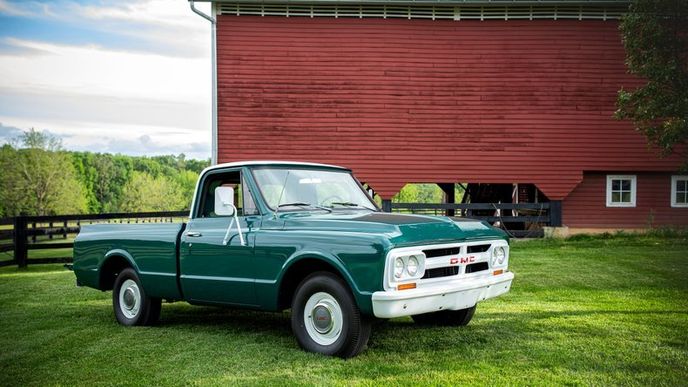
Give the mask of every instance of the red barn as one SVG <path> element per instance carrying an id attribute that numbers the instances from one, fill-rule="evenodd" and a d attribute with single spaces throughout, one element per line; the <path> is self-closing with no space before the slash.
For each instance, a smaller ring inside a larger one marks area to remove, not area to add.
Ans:
<path id="1" fill-rule="evenodd" d="M 213 1 L 212 6 L 216 29 L 217 115 L 214 152 L 217 163 L 266 158 L 338 164 L 349 167 L 383 199 L 384 208 L 390 209 L 390 200 L 406 183 L 439 183 L 451 201 L 455 183 L 468 183 L 464 200 L 476 202 L 549 202 L 553 214 L 552 225 L 582 229 L 635 228 L 663 225 L 688 225 L 688 176 L 676 173 L 681 162 L 675 157 L 661 159 L 630 123 L 613 119 L 618 89 L 638 86 L 640 81 L 627 73 L 617 20 L 628 7 L 628 1 L 516 1 L 426 0 L 422 1 L 348 0 L 274 1 Z"/>

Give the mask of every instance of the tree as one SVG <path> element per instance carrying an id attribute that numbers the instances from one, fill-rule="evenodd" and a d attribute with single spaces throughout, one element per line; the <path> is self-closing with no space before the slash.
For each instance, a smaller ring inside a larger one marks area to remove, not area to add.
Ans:
<path id="1" fill-rule="evenodd" d="M 14 146 L 4 146 L 0 159 L 0 168 L 3 172 L 0 181 L 0 199 L 3 203 L 5 215 L 11 216 L 23 213 L 34 215 L 40 215 L 74 213 L 83 213 L 86 209 L 86 202 L 82 185 L 78 179 L 70 155 L 62 150 L 61 143 L 59 139 L 46 133 L 37 131 L 32 128 L 13 142 Z"/>
<path id="2" fill-rule="evenodd" d="M 441 203 L 443 198 L 443 192 L 437 184 L 407 184 L 391 199 L 395 203 Z"/>
<path id="3" fill-rule="evenodd" d="M 649 144 L 658 146 L 663 157 L 679 151 L 684 152 L 688 137 L 688 0 L 635 0 L 620 24 L 626 55 L 626 62 L 630 72 L 646 80 L 644 85 L 632 91 L 622 90 L 618 94 L 616 118 L 633 120 L 637 130 L 647 136 Z M 684 154 L 684 168 L 688 167 L 688 155 Z"/>
<path id="4" fill-rule="evenodd" d="M 182 210 L 187 207 L 191 200 L 184 197 L 181 189 L 177 183 L 164 176 L 153 177 L 152 175 L 146 172 L 134 172 L 130 181 L 125 185 L 123 189 L 120 210 L 126 212 L 168 211 Z"/>
<path id="5" fill-rule="evenodd" d="M 191 171 L 183 170 L 176 173 L 174 179 L 178 185 L 180 189 L 180 193 L 187 203 L 189 206 L 195 192 L 196 184 L 198 177 L 198 173 Z"/>

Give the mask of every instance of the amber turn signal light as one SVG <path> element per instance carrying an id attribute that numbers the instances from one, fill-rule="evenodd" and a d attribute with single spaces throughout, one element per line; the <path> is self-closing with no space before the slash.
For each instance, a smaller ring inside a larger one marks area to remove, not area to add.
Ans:
<path id="1" fill-rule="evenodd" d="M 496 275 L 494 276 L 502 274 L 504 271 L 500 269 L 501 270 L 495 270 L 493 273 L 493 275 Z"/>
<path id="2" fill-rule="evenodd" d="M 414 289 L 416 288 L 416 283 L 410 283 L 406 284 L 402 284 L 398 285 L 397 290 L 401 290 Z"/>

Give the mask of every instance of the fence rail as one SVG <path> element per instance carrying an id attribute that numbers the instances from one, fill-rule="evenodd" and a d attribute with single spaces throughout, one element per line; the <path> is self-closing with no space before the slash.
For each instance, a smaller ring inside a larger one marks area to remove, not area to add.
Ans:
<path id="1" fill-rule="evenodd" d="M 454 215 L 482 220 L 492 223 L 499 222 L 502 228 L 513 237 L 544 237 L 544 232 L 540 226 L 547 225 L 559 225 L 561 217 L 559 211 L 560 207 L 558 202 L 545 202 L 541 203 L 410 203 L 390 203 L 388 208 L 393 212 L 404 212 L 416 214 L 445 215 L 454 217 Z M 510 228 L 516 224 L 522 229 L 517 229 Z"/>
<path id="2" fill-rule="evenodd" d="M 29 264 L 71 262 L 72 256 L 42 256 L 38 258 L 29 258 L 29 250 L 53 250 L 73 248 L 73 241 L 57 242 L 52 242 L 52 240 L 60 239 L 67 240 L 79 232 L 82 224 L 105 223 L 149 223 L 169 222 L 188 216 L 188 211 L 168 211 L 166 212 L 119 213 L 46 216 L 21 216 L 10 218 L 0 218 L 0 226 L 13 225 L 12 229 L 0 228 L 0 257 L 7 255 L 11 252 L 12 259 L 6 260 L 0 260 L 0 267 L 14 265 L 25 267 Z"/>

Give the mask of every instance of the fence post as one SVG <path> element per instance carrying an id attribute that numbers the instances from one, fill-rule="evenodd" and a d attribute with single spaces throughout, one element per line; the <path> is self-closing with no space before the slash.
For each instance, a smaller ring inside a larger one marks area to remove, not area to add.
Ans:
<path id="1" fill-rule="evenodd" d="M 387 199 L 383 199 L 382 202 L 382 208 L 383 212 L 392 212 L 392 204 L 391 200 Z"/>
<path id="2" fill-rule="evenodd" d="M 562 227 L 562 200 L 550 200 L 550 226 L 555 227 Z"/>
<path id="3" fill-rule="evenodd" d="M 444 201 L 448 204 L 455 204 L 455 184 L 453 183 L 443 184 L 445 183 L 438 183 L 437 185 L 444 191 L 446 200 Z M 455 216 L 455 209 L 446 209 L 445 215 L 451 217 Z"/>
<path id="4" fill-rule="evenodd" d="M 28 262 L 27 235 L 27 220 L 25 216 L 21 215 L 14 218 L 14 242 L 14 258 L 19 268 L 23 268 L 27 267 Z"/>

